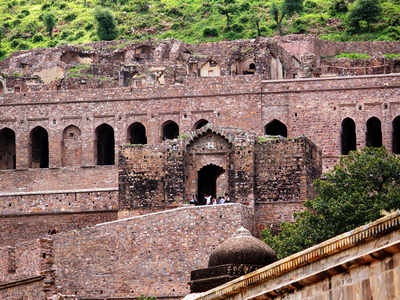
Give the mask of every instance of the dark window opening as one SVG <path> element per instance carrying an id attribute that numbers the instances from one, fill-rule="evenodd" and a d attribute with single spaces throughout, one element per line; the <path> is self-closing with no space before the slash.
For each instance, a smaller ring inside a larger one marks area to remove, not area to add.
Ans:
<path id="1" fill-rule="evenodd" d="M 382 140 L 381 123 L 379 119 L 375 117 L 371 117 L 367 122 L 366 142 L 366 146 L 371 147 L 381 147 L 382 145 Z"/>
<path id="2" fill-rule="evenodd" d="M 35 127 L 31 132 L 31 161 L 30 168 L 49 168 L 49 152 L 48 133 L 44 128 L 40 127 Z"/>
<path id="3" fill-rule="evenodd" d="M 392 123 L 392 149 L 393 153 L 398 154 L 400 154 L 400 116 L 399 116 L 395 118 Z"/>
<path id="4" fill-rule="evenodd" d="M 206 120 L 202 119 L 197 122 L 196 123 L 194 127 L 196 130 L 201 128 L 207 124 L 210 123 Z"/>
<path id="5" fill-rule="evenodd" d="M 163 133 L 162 138 L 163 140 L 170 139 L 174 139 L 178 137 L 179 135 L 179 127 L 175 122 L 171 121 L 168 121 L 164 124 L 162 132 Z"/>
<path id="6" fill-rule="evenodd" d="M 128 131 L 129 143 L 134 144 L 147 144 L 146 130 L 144 126 L 140 123 L 134 123 L 129 127 Z"/>
<path id="7" fill-rule="evenodd" d="M 3 128 L 5 129 L 0 130 L 0 170 L 9 169 L 15 169 L 16 167 L 16 155 L 15 135 L 14 131 L 8 128 Z"/>
<path id="8" fill-rule="evenodd" d="M 341 154 L 344 155 L 348 155 L 349 152 L 352 151 L 356 150 L 356 136 L 355 125 L 354 121 L 350 118 L 347 118 L 342 121 L 341 134 Z"/>
<path id="9" fill-rule="evenodd" d="M 106 124 L 103 124 L 96 128 L 97 151 L 97 165 L 113 165 L 115 162 L 115 148 L 114 131 L 112 127 Z"/>
<path id="10" fill-rule="evenodd" d="M 281 122 L 277 120 L 273 120 L 265 126 L 265 134 L 268 135 L 279 135 L 285 137 L 287 137 L 287 127 Z"/>
<path id="11" fill-rule="evenodd" d="M 4 88 L 2 82 L 0 82 L 0 94 L 3 94 L 4 92 Z"/>
<path id="12" fill-rule="evenodd" d="M 217 179 L 220 175 L 224 173 L 224 169 L 218 166 L 210 164 L 202 168 L 198 171 L 198 194 L 199 204 L 206 204 L 205 197 L 206 195 L 210 195 L 215 198 L 217 194 Z"/>

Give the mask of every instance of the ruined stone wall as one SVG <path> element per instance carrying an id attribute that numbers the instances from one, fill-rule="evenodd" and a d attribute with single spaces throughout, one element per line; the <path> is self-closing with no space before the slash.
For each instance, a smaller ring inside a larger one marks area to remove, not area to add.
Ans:
<path id="1" fill-rule="evenodd" d="M 3 214 L 0 215 L 0 246 L 13 245 L 20 242 L 39 238 L 43 236 L 46 236 L 53 231 L 61 232 L 93 226 L 96 224 L 116 220 L 117 218 L 117 210 L 95 211 L 84 211 L 72 213 L 35 213 L 35 209 L 33 207 L 32 210 L 26 214 L 11 214 L 7 215 Z"/>
<path id="2" fill-rule="evenodd" d="M 144 216 L 136 217 L 98 225 L 94 227 L 54 235 L 54 251 L 57 273 L 56 285 L 61 287 L 61 294 L 73 294 L 77 293 L 79 297 L 117 297 L 124 298 L 129 296 L 133 297 L 142 295 L 159 297 L 168 296 L 182 296 L 188 293 L 189 270 L 197 269 L 207 265 L 208 256 L 212 249 L 234 233 L 238 227 L 243 226 L 253 231 L 252 213 L 249 208 L 236 204 L 227 204 L 223 205 L 180 208 Z"/>
<path id="3" fill-rule="evenodd" d="M 27 278 L 40 275 L 40 262 L 41 250 L 40 241 L 36 239 L 28 242 L 24 242 L 19 244 L 14 247 L 10 246 L 4 246 L 0 248 L 0 282 L 4 283 L 5 282 L 14 281 L 18 279 Z"/>
<path id="4" fill-rule="evenodd" d="M 312 198 L 314 194 L 313 181 L 321 176 L 322 166 L 321 154 L 317 147 L 306 138 L 289 139 L 277 138 L 259 137 L 258 142 L 255 147 L 255 222 L 257 227 L 258 233 L 266 227 L 277 229 L 282 221 L 293 221 L 293 212 L 304 209 L 302 205 L 304 201 Z"/>
<path id="5" fill-rule="evenodd" d="M 25 299 L 28 300 L 46 300 L 46 294 L 43 289 L 44 279 L 40 279 L 32 282 L 13 283 L 9 285 L 0 285 L 0 299 L 11 300 Z"/>
<path id="6" fill-rule="evenodd" d="M 184 175 L 184 165 L 182 146 L 182 141 L 177 141 L 158 145 L 140 145 L 126 146 L 121 148 L 120 159 L 119 184 L 119 200 L 121 209 L 151 209 L 175 206 L 183 203 Z"/>

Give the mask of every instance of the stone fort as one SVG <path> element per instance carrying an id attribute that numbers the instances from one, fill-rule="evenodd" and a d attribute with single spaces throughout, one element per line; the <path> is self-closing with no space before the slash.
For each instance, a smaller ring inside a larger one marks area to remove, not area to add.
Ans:
<path id="1" fill-rule="evenodd" d="M 16 52 L 0 63 L 0 296 L 5 299 L 45 299 L 58 293 L 81 299 L 132 299 L 141 295 L 177 299 L 187 294 L 190 271 L 204 266 L 211 250 L 228 237 L 241 225 L 257 236 L 266 226 L 278 231 L 280 222 L 293 220 L 293 213 L 301 209 L 304 201 L 313 197 L 313 180 L 334 166 L 342 155 L 365 146 L 383 146 L 395 153 L 400 153 L 400 73 L 400 59 L 386 58 L 385 54 L 400 54 L 400 42 L 331 42 L 304 35 L 190 45 L 175 40 L 135 42 L 115 41 Z M 188 204 L 193 195 L 203 196 L 206 192 L 215 196 L 228 195 L 230 204 L 209 206 L 193 206 Z M 335 55 L 346 52 L 366 53 L 372 57 L 366 60 L 338 59 Z"/>

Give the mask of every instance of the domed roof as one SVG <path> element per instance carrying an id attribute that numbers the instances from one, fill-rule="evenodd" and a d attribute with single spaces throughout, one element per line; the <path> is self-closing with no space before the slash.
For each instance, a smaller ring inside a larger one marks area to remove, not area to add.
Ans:
<path id="1" fill-rule="evenodd" d="M 232 237 L 225 241 L 214 250 L 210 256 L 208 266 L 210 267 L 227 264 L 241 264 L 262 265 L 266 265 L 276 261 L 276 253 L 266 244 L 260 240 L 252 236 L 248 230 L 243 227 L 241 227 Z"/>

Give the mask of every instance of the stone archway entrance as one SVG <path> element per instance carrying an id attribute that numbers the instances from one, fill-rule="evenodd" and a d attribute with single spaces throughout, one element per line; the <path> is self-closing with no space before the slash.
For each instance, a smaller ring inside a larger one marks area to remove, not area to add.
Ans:
<path id="1" fill-rule="evenodd" d="M 219 184 L 218 179 L 225 171 L 222 167 L 217 166 L 213 164 L 205 166 L 198 171 L 198 181 L 197 179 L 198 187 L 197 192 L 199 199 L 203 200 L 206 194 L 210 195 L 213 197 L 217 197 L 217 195 L 220 195 L 222 186 Z M 203 202 L 199 204 L 204 204 Z"/>
<path id="2" fill-rule="evenodd" d="M 187 146 L 187 150 L 185 156 L 185 184 L 184 199 L 188 201 L 197 195 L 200 204 L 204 204 L 204 196 L 206 193 L 216 197 L 223 196 L 229 192 L 229 170 L 231 163 L 231 157 L 232 149 L 231 145 L 226 138 L 210 130 L 207 130 L 194 138 L 191 143 Z"/>

